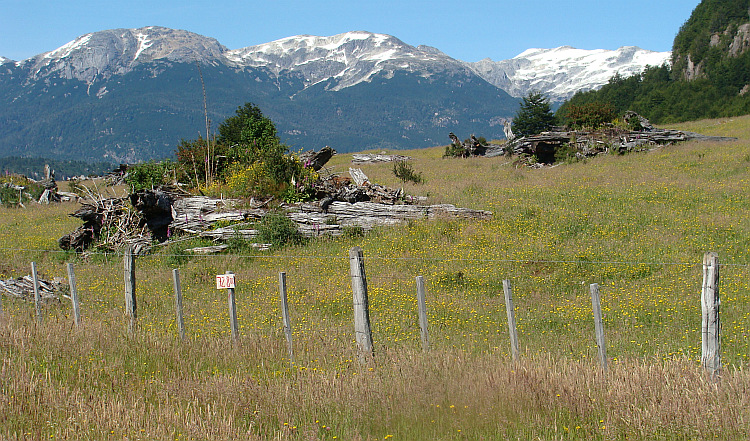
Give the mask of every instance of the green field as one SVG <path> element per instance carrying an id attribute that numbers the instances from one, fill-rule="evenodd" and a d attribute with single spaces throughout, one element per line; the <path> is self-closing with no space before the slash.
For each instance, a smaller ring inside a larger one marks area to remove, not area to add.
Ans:
<path id="1" fill-rule="evenodd" d="M 511 158 L 442 159 L 443 148 L 408 151 L 425 184 L 405 184 L 407 193 L 428 196 L 430 202 L 493 211 L 492 221 L 426 220 L 374 231 L 363 237 L 323 238 L 271 253 L 245 252 L 241 255 L 190 257 L 183 254 L 186 244 L 174 243 L 137 260 L 138 329 L 128 336 L 124 308 L 122 255 L 93 255 L 85 259 L 57 250 L 56 240 L 81 224 L 69 216 L 76 204 L 0 209 L 0 279 L 26 275 L 33 260 L 43 278 L 65 277 L 65 263 L 75 264 L 84 326 L 75 329 L 68 300 L 45 305 L 43 325 L 36 324 L 34 304 L 3 296 L 0 332 L 0 439 L 83 439 L 434 440 L 555 439 L 750 439 L 750 217 L 750 116 L 682 124 L 678 128 L 710 135 L 735 136 L 738 141 L 682 144 L 624 156 L 607 155 L 545 169 L 516 168 Z M 721 262 L 722 380 L 711 383 L 700 368 L 700 298 L 703 253 L 714 250 Z M 375 358 L 367 365 L 358 364 L 354 340 L 348 255 L 353 245 L 363 248 L 368 279 Z M 598 366 L 589 285 L 600 284 L 610 370 L 604 375 Z M 229 270 L 236 272 L 240 339 L 231 343 L 225 292 L 216 290 L 214 276 Z M 522 354 L 517 364 L 511 358 L 501 280 L 512 281 Z M 287 272 L 295 357 L 290 361 L 282 328 L 278 290 L 278 272 Z M 415 276 L 425 277 L 431 350 L 422 352 L 417 314 Z M 181 269 L 188 340 L 178 341 L 170 270 Z M 362 166 L 372 182 L 399 187 L 389 164 Z M 339 155 L 328 166 L 345 175 L 350 155 Z"/>

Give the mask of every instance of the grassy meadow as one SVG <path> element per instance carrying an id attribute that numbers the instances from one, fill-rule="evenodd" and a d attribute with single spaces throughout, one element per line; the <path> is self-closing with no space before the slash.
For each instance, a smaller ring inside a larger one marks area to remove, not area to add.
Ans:
<path id="1" fill-rule="evenodd" d="M 75 329 L 68 300 L 44 305 L 42 325 L 36 322 L 33 304 L 3 295 L 0 322 L 0 439 L 482 440 L 511 439 L 525 440 L 750 439 L 750 116 L 680 124 L 677 128 L 706 134 L 738 137 L 738 141 L 688 143 L 625 156 L 605 155 L 589 160 L 540 169 L 516 168 L 511 158 L 442 159 L 443 148 L 407 151 L 425 184 L 400 184 L 387 163 L 360 166 L 372 181 L 429 197 L 429 202 L 493 211 L 492 221 L 427 220 L 375 230 L 363 237 L 323 238 L 279 251 L 196 257 L 185 255 L 190 242 L 175 242 L 137 260 L 138 329 L 128 336 L 124 308 L 122 256 L 100 254 L 85 258 L 59 251 L 56 240 L 81 224 L 69 215 L 78 206 L 73 203 L 0 210 L 0 279 L 27 275 L 34 260 L 42 278 L 66 277 L 65 263 L 75 264 L 83 326 Z M 702 258 L 706 251 L 717 251 L 721 265 L 722 378 L 711 382 L 700 368 L 700 301 Z M 353 245 L 364 249 L 375 357 L 368 365 L 356 362 L 348 254 Z M 600 284 L 609 363 L 606 375 L 598 366 L 589 284 Z M 236 273 L 240 339 L 231 342 L 226 292 L 215 289 L 214 276 L 230 270 Z M 512 281 L 521 350 L 520 362 L 511 361 L 501 280 Z M 280 270 L 287 273 L 295 356 L 290 360 L 282 328 L 277 281 Z M 417 314 L 415 276 L 425 277 L 431 350 L 422 352 Z M 188 339 L 180 342 L 175 324 L 171 269 L 180 268 Z M 346 175 L 351 155 L 339 155 L 329 162 L 329 170 Z"/>

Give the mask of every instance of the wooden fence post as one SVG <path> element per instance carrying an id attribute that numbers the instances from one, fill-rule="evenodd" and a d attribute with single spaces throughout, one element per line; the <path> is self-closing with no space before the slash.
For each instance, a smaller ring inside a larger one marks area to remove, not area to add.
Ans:
<path id="1" fill-rule="evenodd" d="M 279 285 L 282 315 L 282 321 L 290 358 L 290 362 L 294 362 L 293 348 L 292 331 L 288 305 L 286 276 L 286 272 L 279 272 Z"/>
<path id="2" fill-rule="evenodd" d="M 175 297 L 175 301 L 176 317 L 178 328 L 179 336 L 181 340 L 185 340 L 185 331 L 183 313 L 183 302 L 180 279 L 179 273 L 179 269 L 173 269 L 172 273 L 173 277 L 173 282 Z"/>
<path id="3" fill-rule="evenodd" d="M 128 326 L 128 331 L 131 335 L 135 330 L 137 319 L 136 283 L 135 264 L 135 256 L 133 253 L 133 248 L 128 246 L 124 254 L 124 271 L 125 293 L 126 315 L 129 319 Z"/>
<path id="4" fill-rule="evenodd" d="M 603 370 L 607 371 L 607 360 L 605 338 L 602 314 L 599 287 L 598 283 L 590 284 L 590 288 L 595 326 L 596 338 L 600 363 Z"/>
<path id="5" fill-rule="evenodd" d="M 702 313 L 702 325 L 701 329 L 702 341 L 702 350 L 701 363 L 705 370 L 715 379 L 720 374 L 721 368 L 720 339 L 720 300 L 718 282 L 719 284 L 719 269 L 718 254 L 711 252 L 704 254 L 703 265 L 703 280 L 701 297 Z"/>
<path id="6" fill-rule="evenodd" d="M 231 335 L 233 341 L 237 341 L 239 337 L 238 325 L 237 316 L 235 294 L 235 288 L 228 288 L 228 302 L 230 318 Z M 232 272 L 227 270 L 226 274 L 235 274 Z"/>
<path id="7" fill-rule="evenodd" d="M 74 320 L 76 327 L 80 327 L 81 322 L 79 300 L 77 290 L 77 286 L 76 279 L 74 271 L 74 267 L 72 263 L 67 263 L 67 269 L 70 292 L 71 299 L 74 317 Z"/>
<path id="8" fill-rule="evenodd" d="M 428 325 L 426 303 L 426 297 L 424 279 L 422 276 L 417 276 L 416 280 L 418 307 L 419 321 L 421 333 L 421 338 L 423 350 L 425 352 L 429 351 L 429 344 Z"/>
<path id="9" fill-rule="evenodd" d="M 43 323 L 42 322 L 41 302 L 41 298 L 38 279 L 37 270 L 35 262 L 31 262 L 31 268 L 34 296 L 35 300 L 35 304 L 36 318 L 39 324 Z"/>
<path id="10" fill-rule="evenodd" d="M 365 273 L 363 252 L 361 248 L 357 246 L 350 249 L 350 273 L 352 282 L 354 314 L 355 330 L 355 340 L 357 344 L 359 360 L 363 363 L 367 362 L 373 355 L 373 347 L 369 316 L 369 307 L 366 276 Z"/>
<path id="11" fill-rule="evenodd" d="M 505 299 L 508 327 L 510 337 L 512 357 L 514 361 L 518 361 L 519 357 L 519 346 L 516 321 L 515 317 L 513 299 L 512 288 L 510 280 L 503 280 L 503 288 Z"/>

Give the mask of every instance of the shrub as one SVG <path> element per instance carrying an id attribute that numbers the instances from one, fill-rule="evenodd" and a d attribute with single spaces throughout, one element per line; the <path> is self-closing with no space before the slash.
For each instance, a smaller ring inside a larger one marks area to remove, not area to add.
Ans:
<path id="1" fill-rule="evenodd" d="M 596 130 L 605 124 L 611 122 L 616 119 L 616 113 L 614 107 L 611 103 L 596 102 L 584 103 L 586 104 L 576 105 L 572 104 L 567 107 L 566 114 L 566 119 L 568 123 L 572 128 L 577 129 L 587 128 L 592 130 Z"/>
<path id="2" fill-rule="evenodd" d="M 160 162 L 151 161 L 139 164 L 129 167 L 125 181 L 131 188 L 132 192 L 145 189 L 151 189 L 157 186 L 175 182 L 175 164 L 171 161 L 165 160 Z"/>
<path id="3" fill-rule="evenodd" d="M 296 224 L 282 213 L 268 213 L 262 219 L 257 228 L 258 233 L 257 240 L 262 243 L 270 243 L 275 248 L 281 248 L 287 245 L 298 245 L 304 243 L 305 239 L 297 228 Z"/>
<path id="4" fill-rule="evenodd" d="M 416 184 L 423 183 L 423 179 L 421 173 L 417 173 L 409 162 L 405 161 L 396 161 L 393 165 L 393 174 L 403 182 L 412 182 Z"/>
<path id="5" fill-rule="evenodd" d="M 177 163 L 177 175 L 180 182 L 186 183 L 193 187 L 197 187 L 208 182 L 213 182 L 214 178 L 219 178 L 223 177 L 229 163 L 227 155 L 228 151 L 227 147 L 223 144 L 213 141 L 209 144 L 201 137 L 193 141 L 182 140 L 178 146 L 176 153 Z M 211 161 L 210 167 L 206 167 Z"/>
<path id="6" fill-rule="evenodd" d="M 247 165 L 235 164 L 230 167 L 226 181 L 227 190 L 230 195 L 235 197 L 252 196 L 262 196 L 273 193 L 277 190 L 275 183 L 266 172 L 263 163 L 258 162 Z"/>
<path id="7" fill-rule="evenodd" d="M 444 158 L 449 157 L 449 158 L 462 157 L 466 154 L 466 150 L 464 149 L 462 145 L 458 145 L 451 143 L 450 145 L 446 146 L 445 151 L 443 156 Z"/>

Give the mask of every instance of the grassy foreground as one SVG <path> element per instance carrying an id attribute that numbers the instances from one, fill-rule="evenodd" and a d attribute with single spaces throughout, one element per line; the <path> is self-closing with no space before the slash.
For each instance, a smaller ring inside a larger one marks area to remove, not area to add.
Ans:
<path id="1" fill-rule="evenodd" d="M 267 254 L 247 252 L 232 256 L 188 257 L 181 252 L 188 245 L 175 243 L 137 261 L 139 329 L 130 337 L 123 317 L 122 257 L 99 255 L 85 260 L 56 250 L 56 239 L 77 227 L 73 204 L 0 210 L 0 279 L 29 274 L 29 262 L 35 261 L 43 278 L 65 277 L 65 262 L 75 263 L 84 325 L 74 329 L 68 301 L 45 305 L 43 325 L 36 324 L 33 305 L 3 296 L 0 332 L 0 439 L 256 439 L 260 440 L 657 439 L 748 439 L 750 428 L 750 328 L 750 192 L 750 117 L 689 123 L 679 127 L 710 135 L 737 136 L 737 142 L 685 144 L 627 156 L 610 156 L 539 170 L 513 167 L 508 158 L 441 159 L 442 148 L 407 152 L 427 183 L 405 186 L 408 193 L 430 196 L 430 201 L 493 211 L 494 219 L 486 222 L 424 221 L 373 232 L 366 237 L 316 240 L 305 246 Z M 702 254 L 717 251 L 721 266 L 723 376 L 718 383 L 709 382 L 700 369 L 700 295 Z M 354 349 L 347 251 L 358 244 L 365 252 L 376 357 L 369 365 L 359 365 Z M 601 284 L 610 369 L 606 376 L 598 369 L 588 284 Z M 237 273 L 240 340 L 232 344 L 229 335 L 225 293 L 215 289 L 214 276 L 228 270 Z M 510 360 L 501 280 L 512 280 L 523 356 L 518 364 Z M 277 283 L 279 270 L 288 273 L 295 359 L 291 362 L 281 327 Z M 421 352 L 414 279 L 419 274 L 427 281 L 431 352 Z M 181 343 L 176 335 L 170 269 L 181 268 L 188 339 Z M 388 164 L 362 167 L 374 183 L 399 186 Z M 347 155 L 332 160 L 334 171 L 346 173 Z"/>

